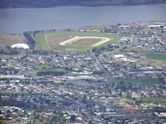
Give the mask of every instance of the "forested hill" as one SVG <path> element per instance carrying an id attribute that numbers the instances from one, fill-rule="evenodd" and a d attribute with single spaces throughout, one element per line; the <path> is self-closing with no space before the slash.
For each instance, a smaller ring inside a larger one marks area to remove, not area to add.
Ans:
<path id="1" fill-rule="evenodd" d="M 131 5 L 148 4 L 161 3 L 166 2 L 166 0 L 0 0 L 0 8 L 32 8 L 43 7 L 47 7 L 64 6 L 69 6 L 73 5 L 84 6 L 98 6 L 115 5 Z"/>

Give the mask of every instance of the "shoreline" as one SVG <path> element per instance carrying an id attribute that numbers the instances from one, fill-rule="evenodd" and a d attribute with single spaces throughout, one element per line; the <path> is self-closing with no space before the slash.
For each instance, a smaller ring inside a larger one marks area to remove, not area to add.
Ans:
<path id="1" fill-rule="evenodd" d="M 64 7 L 95 7 L 93 8 L 98 7 L 103 7 L 118 6 L 127 6 L 125 7 L 130 6 L 142 6 L 146 5 L 144 6 L 149 5 L 166 5 L 166 2 L 162 3 L 164 2 L 160 3 L 147 3 L 133 4 L 96 4 L 92 5 L 80 4 L 74 4 L 62 5 L 48 6 L 15 6 L 11 7 L 13 6 L 5 7 L 0 7 L 0 9 L 36 9 L 40 8 L 39 9 L 45 8 L 49 8 Z"/>

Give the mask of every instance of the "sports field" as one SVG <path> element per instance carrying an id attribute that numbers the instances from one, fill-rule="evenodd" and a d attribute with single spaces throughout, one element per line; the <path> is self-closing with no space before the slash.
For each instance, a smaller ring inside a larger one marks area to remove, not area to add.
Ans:
<path id="1" fill-rule="evenodd" d="M 127 84 L 131 83 L 132 84 L 156 84 L 162 82 L 157 78 L 141 78 L 137 79 L 121 79 L 113 80 L 113 82 L 118 83 L 122 83 Z"/>
<path id="2" fill-rule="evenodd" d="M 37 42 L 37 46 L 36 47 L 37 49 L 48 50 L 58 49 L 59 50 L 66 50 L 79 51 L 83 51 L 88 50 L 93 48 L 102 46 L 110 43 L 114 43 L 114 42 L 118 41 L 119 37 L 116 35 L 103 33 L 91 32 L 71 32 L 60 31 L 56 32 L 51 32 L 45 33 L 45 32 L 37 34 L 35 38 Z"/>
<path id="3" fill-rule="evenodd" d="M 148 53 L 150 54 L 146 54 L 146 58 L 151 60 L 158 61 L 166 62 L 166 55 L 163 53 Z"/>

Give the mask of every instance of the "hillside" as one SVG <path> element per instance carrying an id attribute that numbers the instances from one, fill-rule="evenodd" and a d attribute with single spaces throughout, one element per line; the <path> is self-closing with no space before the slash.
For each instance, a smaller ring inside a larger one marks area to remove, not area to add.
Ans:
<path id="1" fill-rule="evenodd" d="M 148 4 L 161 3 L 166 2 L 166 0 L 1 0 L 0 4 L 0 8 L 30 8 L 43 7 L 47 7 L 64 6 L 69 6 L 73 5 L 84 6 L 98 6 L 115 5 L 133 5 Z"/>

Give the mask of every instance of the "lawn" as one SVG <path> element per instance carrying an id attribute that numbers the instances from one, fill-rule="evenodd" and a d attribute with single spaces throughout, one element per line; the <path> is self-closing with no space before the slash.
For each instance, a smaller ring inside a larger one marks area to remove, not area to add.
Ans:
<path id="1" fill-rule="evenodd" d="M 66 73 L 66 70 L 63 68 L 57 67 L 46 65 L 38 65 L 34 67 L 34 73 L 35 71 L 37 75 L 62 75 Z"/>
<path id="2" fill-rule="evenodd" d="M 157 61 L 166 61 L 166 54 L 156 53 L 149 53 L 151 54 L 146 54 L 146 58 L 149 59 Z"/>
<path id="3" fill-rule="evenodd" d="M 156 78 L 141 78 L 137 79 L 122 79 L 114 80 L 115 83 L 120 83 L 129 84 L 127 83 L 136 84 L 151 84 L 160 83 L 160 80 Z"/>
<path id="4" fill-rule="evenodd" d="M 166 97 L 151 97 L 147 98 L 142 98 L 142 102 L 147 103 L 166 103 Z"/>
<path id="5" fill-rule="evenodd" d="M 46 44 L 45 39 L 45 33 L 40 33 L 38 34 L 37 35 L 35 41 L 36 39 L 37 43 L 36 48 L 39 49 L 46 50 L 50 50 L 49 46 Z"/>
<path id="6" fill-rule="evenodd" d="M 58 31 L 56 32 L 49 32 L 45 33 L 45 32 L 40 33 L 35 36 L 35 40 L 37 41 L 37 49 L 48 50 L 56 49 L 61 50 L 72 50 L 81 51 L 88 50 L 92 48 L 92 45 L 96 39 L 92 40 L 93 39 L 83 39 L 76 43 L 77 44 L 71 45 L 69 45 L 63 46 L 59 44 L 61 43 L 72 38 L 76 36 L 85 37 L 85 36 L 94 37 L 104 37 L 112 39 L 106 43 L 101 44 L 100 46 L 101 46 L 118 41 L 119 37 L 116 35 L 103 33 L 95 32 L 76 32 L 70 31 L 72 32 L 66 31 Z"/>

